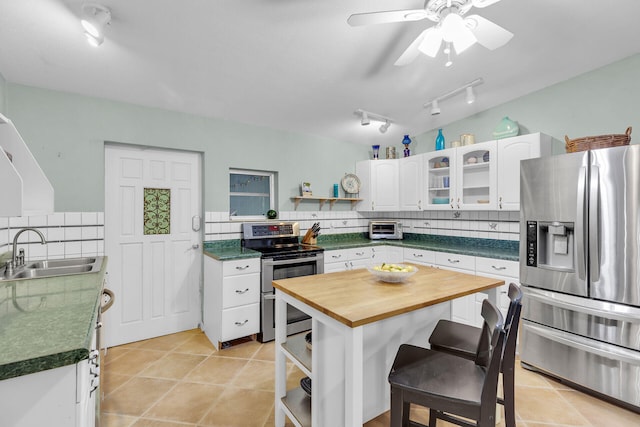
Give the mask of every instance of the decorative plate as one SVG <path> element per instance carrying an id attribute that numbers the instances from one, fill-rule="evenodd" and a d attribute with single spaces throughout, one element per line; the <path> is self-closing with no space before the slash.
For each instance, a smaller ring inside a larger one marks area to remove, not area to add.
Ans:
<path id="1" fill-rule="evenodd" d="M 307 395 L 309 397 L 311 397 L 311 380 L 309 377 L 305 377 L 300 380 L 300 385 L 302 389 Z"/>
<path id="2" fill-rule="evenodd" d="M 346 193 L 354 194 L 359 193 L 360 189 L 361 183 L 358 177 L 354 174 L 349 173 L 344 176 L 341 181 L 342 187 Z"/>

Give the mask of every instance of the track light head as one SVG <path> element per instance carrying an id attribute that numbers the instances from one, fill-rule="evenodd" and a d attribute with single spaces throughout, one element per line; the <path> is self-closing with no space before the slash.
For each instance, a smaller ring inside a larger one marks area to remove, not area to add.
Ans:
<path id="1" fill-rule="evenodd" d="M 362 126 L 366 126 L 370 124 L 370 120 L 367 112 L 364 111 L 360 114 L 362 114 L 361 123 Z"/>
<path id="2" fill-rule="evenodd" d="M 434 116 L 438 115 L 442 112 L 441 111 L 438 105 L 438 101 L 437 100 L 434 100 L 433 102 L 432 100 L 431 115 Z"/>
<path id="3" fill-rule="evenodd" d="M 472 86 L 468 86 L 466 89 L 466 100 L 467 104 L 471 104 L 475 102 L 475 95 Z"/>
<path id="4" fill-rule="evenodd" d="M 380 133 L 386 133 L 391 124 L 389 121 L 385 121 L 385 123 L 381 125 L 379 129 Z"/>

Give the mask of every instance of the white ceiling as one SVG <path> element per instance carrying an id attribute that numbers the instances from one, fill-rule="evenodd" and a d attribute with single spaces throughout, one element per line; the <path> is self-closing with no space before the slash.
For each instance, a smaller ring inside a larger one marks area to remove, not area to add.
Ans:
<path id="1" fill-rule="evenodd" d="M 445 68 L 443 56 L 432 59 L 423 55 L 405 68 L 392 65 L 418 34 L 433 23 L 424 21 L 357 27 L 348 26 L 347 19 L 353 13 L 422 8 L 423 0 L 101 0 L 113 13 L 104 44 L 96 49 L 87 44 L 78 20 L 83 0 L 0 0 L 0 72 L 8 82 L 59 90 L 222 119 L 367 144 L 401 140 L 403 134 L 419 134 L 626 57 L 640 51 L 640 0 L 503 0 L 487 8 L 471 10 L 516 34 L 507 45 L 492 52 L 477 44 L 457 58 L 451 68 Z M 477 102 L 468 107 L 462 95 L 441 103 L 442 115 L 433 118 L 422 104 L 481 76 L 486 83 L 476 88 Z M 359 108 L 392 118 L 397 122 L 382 136 L 375 125 L 362 127 L 353 112 Z"/>

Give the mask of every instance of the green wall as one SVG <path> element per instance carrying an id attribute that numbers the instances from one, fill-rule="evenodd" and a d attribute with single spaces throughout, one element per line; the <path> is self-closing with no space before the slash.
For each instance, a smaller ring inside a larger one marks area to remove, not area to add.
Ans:
<path id="1" fill-rule="evenodd" d="M 299 183 L 303 180 L 312 182 L 315 195 L 330 195 L 332 187 L 346 173 L 354 170 L 356 161 L 369 158 L 370 146 L 343 142 L 313 136 L 246 125 L 225 121 L 25 86 L 4 82 L 0 75 L 0 107 L 15 124 L 54 186 L 56 211 L 104 211 L 104 141 L 192 150 L 204 153 L 204 210 L 209 211 L 228 211 L 228 168 L 278 171 L 279 210 L 294 210 L 290 197 L 298 194 Z M 521 133 L 544 132 L 558 140 L 553 152 L 563 152 L 564 134 L 574 137 L 624 132 L 629 125 L 640 131 L 637 101 L 640 97 L 640 53 L 607 66 L 529 94 L 443 127 L 447 145 L 464 133 L 475 133 L 477 142 L 493 139 L 491 133 L 504 115 L 520 123 Z M 411 150 L 415 154 L 432 151 L 437 129 L 415 136 Z M 300 204 L 299 210 L 317 210 L 317 203 Z M 350 209 L 349 204 L 335 204 L 334 210 Z"/>
<path id="2" fill-rule="evenodd" d="M 6 81 L 2 75 L 1 73 L 0 76 L 0 113 L 4 115 L 6 112 Z"/>
<path id="3" fill-rule="evenodd" d="M 554 146 L 554 153 L 564 153 L 564 137 L 574 138 L 592 135 L 621 134 L 631 125 L 636 133 L 640 132 L 640 110 L 638 102 L 640 96 L 640 53 L 625 59 L 524 96 L 443 127 L 447 148 L 453 140 L 459 140 L 461 134 L 474 133 L 476 142 L 492 140 L 492 132 L 504 116 L 519 123 L 521 134 L 540 132 L 547 134 L 558 140 Z M 415 153 L 434 151 L 437 129 L 415 136 Z M 463 96 L 460 100 L 454 99 L 443 102 L 441 106 L 444 116 L 447 102 L 463 102 Z M 632 132 L 632 141 L 640 142 L 640 134 L 636 138 Z"/>
<path id="4" fill-rule="evenodd" d="M 104 211 L 104 141 L 197 151 L 203 153 L 204 211 L 228 211 L 228 168 L 258 169 L 278 172 L 279 210 L 294 210 L 290 196 L 299 195 L 299 183 L 304 180 L 312 182 L 315 195 L 330 195 L 333 183 L 338 182 L 345 172 L 354 172 L 356 160 L 368 158 L 368 146 L 359 145 L 290 132 L 275 130 L 123 103 L 9 83 L 7 89 L 9 101 L 7 114 L 14 123 L 54 187 L 56 211 Z M 317 203 L 300 205 L 300 210 L 317 210 Z M 349 208 L 348 204 L 336 205 L 336 209 Z"/>

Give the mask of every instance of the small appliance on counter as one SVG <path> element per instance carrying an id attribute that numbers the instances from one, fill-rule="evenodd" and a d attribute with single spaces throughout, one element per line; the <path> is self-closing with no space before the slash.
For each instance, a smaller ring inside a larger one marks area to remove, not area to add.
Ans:
<path id="1" fill-rule="evenodd" d="M 402 223 L 397 221 L 389 220 L 373 220 L 369 222 L 369 237 L 371 240 L 388 239 L 395 240 L 399 240 L 403 239 Z"/>

